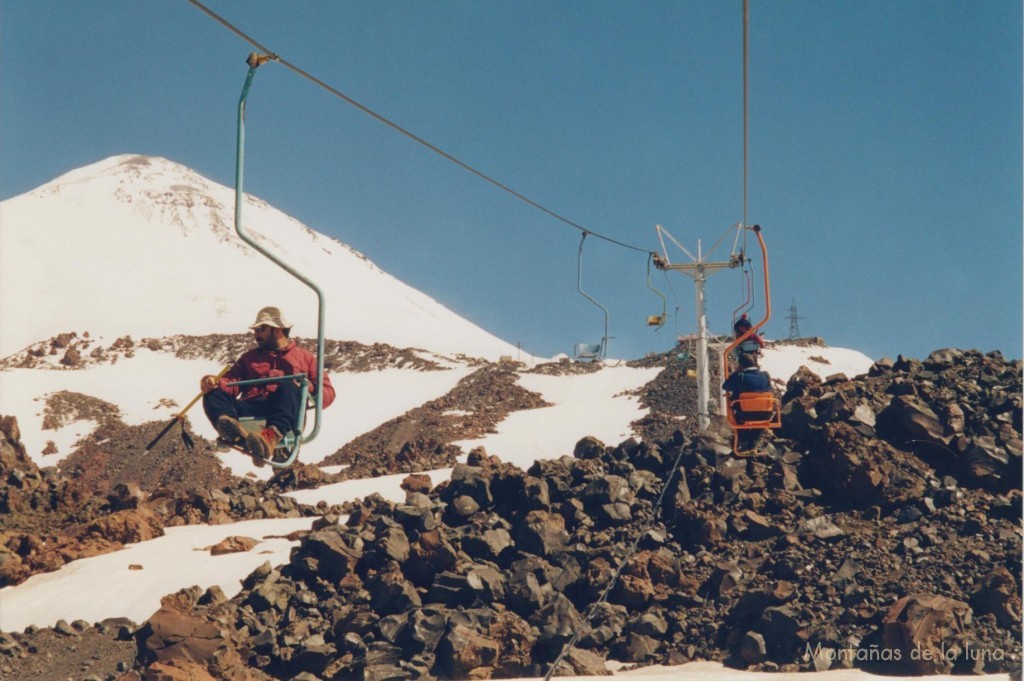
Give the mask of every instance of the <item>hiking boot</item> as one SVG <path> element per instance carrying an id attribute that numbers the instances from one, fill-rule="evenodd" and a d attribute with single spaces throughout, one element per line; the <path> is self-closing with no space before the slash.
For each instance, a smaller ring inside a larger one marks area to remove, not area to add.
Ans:
<path id="1" fill-rule="evenodd" d="M 245 439 L 245 447 L 258 466 L 262 466 L 264 461 L 271 459 L 275 449 L 283 438 L 281 434 L 274 426 L 264 428 L 258 433 L 250 433 Z"/>
<path id="2" fill-rule="evenodd" d="M 229 445 L 236 446 L 242 444 L 246 436 L 246 432 L 238 420 L 228 415 L 222 415 L 217 420 L 215 427 L 220 440 Z"/>

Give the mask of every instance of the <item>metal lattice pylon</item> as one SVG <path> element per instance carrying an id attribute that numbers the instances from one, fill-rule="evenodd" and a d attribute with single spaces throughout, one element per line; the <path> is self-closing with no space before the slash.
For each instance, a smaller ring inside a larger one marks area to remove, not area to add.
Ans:
<path id="1" fill-rule="evenodd" d="M 789 319 L 789 339 L 795 339 L 801 337 L 798 320 L 803 318 L 797 315 L 797 306 L 794 297 L 791 303 L 788 319 Z"/>

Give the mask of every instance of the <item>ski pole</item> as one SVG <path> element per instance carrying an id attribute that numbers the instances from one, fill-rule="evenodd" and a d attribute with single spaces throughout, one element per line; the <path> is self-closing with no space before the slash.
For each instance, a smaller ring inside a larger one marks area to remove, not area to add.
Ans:
<path id="1" fill-rule="evenodd" d="M 202 391 L 194 398 L 176 415 L 172 419 L 154 439 L 146 446 L 145 451 L 150 451 L 170 430 L 176 423 L 182 422 L 185 414 L 202 398 L 204 393 Z M 230 366 L 226 366 L 216 375 L 215 379 L 218 380 L 221 378 L 230 370 Z"/>

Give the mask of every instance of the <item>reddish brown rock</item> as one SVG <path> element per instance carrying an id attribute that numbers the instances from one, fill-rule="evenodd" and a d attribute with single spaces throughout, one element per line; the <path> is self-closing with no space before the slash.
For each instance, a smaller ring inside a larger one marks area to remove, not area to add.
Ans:
<path id="1" fill-rule="evenodd" d="M 445 635 L 438 647 L 438 662 L 452 678 L 489 678 L 499 660 L 500 643 L 492 638 L 483 635 L 464 625 L 456 624 Z"/>
<path id="2" fill-rule="evenodd" d="M 244 679 L 266 679 L 266 675 L 256 670 L 248 670 L 234 637 L 238 634 L 229 626 L 196 611 L 195 607 L 198 589 L 180 591 L 163 598 L 159 609 L 138 632 L 140 656 L 147 664 L 161 663 L 174 668 L 189 670 L 198 667 L 206 670 L 213 678 L 240 681 Z"/>
<path id="3" fill-rule="evenodd" d="M 144 669 L 141 675 L 142 681 L 218 681 L 203 666 L 187 660 L 174 660 L 166 663 L 155 662 Z"/>
<path id="4" fill-rule="evenodd" d="M 248 537 L 242 536 L 230 536 L 219 542 L 210 548 L 210 552 L 212 556 L 217 556 L 226 554 L 246 552 L 251 550 L 260 543 L 258 540 Z"/>
<path id="5" fill-rule="evenodd" d="M 401 489 L 409 493 L 418 493 L 427 494 L 431 491 L 432 484 L 430 476 L 425 474 L 410 474 L 401 482 Z"/>
<path id="6" fill-rule="evenodd" d="M 146 506 L 123 511 L 119 511 L 97 519 L 88 525 L 85 531 L 87 536 L 97 537 L 110 542 L 116 542 L 122 544 L 136 543 L 163 536 L 163 524 L 160 518 Z"/>
<path id="7" fill-rule="evenodd" d="M 962 638 L 966 628 L 972 622 L 972 612 L 969 604 L 943 596 L 930 594 L 916 594 L 902 597 L 891 607 L 882 620 L 882 639 L 884 648 L 900 651 L 899 658 L 909 670 L 916 674 L 950 674 L 958 654 L 966 650 L 966 643 Z"/>
<path id="8" fill-rule="evenodd" d="M 999 625 L 1005 628 L 1015 628 L 1019 635 L 1021 624 L 1021 600 L 1017 584 L 1009 570 L 1001 566 L 995 568 L 983 578 L 980 587 L 971 597 L 971 605 L 976 616 L 990 614 L 994 615 Z"/>

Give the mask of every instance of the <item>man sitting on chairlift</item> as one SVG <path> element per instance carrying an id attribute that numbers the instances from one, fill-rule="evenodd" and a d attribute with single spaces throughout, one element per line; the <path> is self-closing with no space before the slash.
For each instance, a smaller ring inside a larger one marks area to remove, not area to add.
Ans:
<path id="1" fill-rule="evenodd" d="M 747 412 L 742 410 L 737 401 L 742 393 L 772 393 L 771 379 L 768 373 L 759 369 L 756 355 L 752 353 L 740 353 L 739 358 L 739 369 L 732 373 L 723 384 L 723 389 L 728 395 L 729 401 L 737 422 L 742 423 L 754 421 L 770 421 L 774 414 L 770 411 L 757 411 Z M 752 449 L 756 444 L 761 434 L 761 430 L 754 429 L 740 431 L 740 441 L 744 449 Z"/>
<path id="2" fill-rule="evenodd" d="M 257 347 L 243 354 L 219 381 L 212 375 L 204 376 L 200 381 L 204 411 L 223 442 L 245 449 L 258 465 L 272 458 L 273 452 L 286 434 L 296 431 L 300 412 L 306 406 L 301 404 L 301 385 L 295 380 L 246 387 L 228 386 L 231 382 L 305 373 L 310 392 L 314 391 L 317 379 L 317 357 L 289 338 L 292 324 L 286 321 L 277 307 L 265 307 L 259 311 L 255 322 L 251 327 Z M 266 426 L 259 433 L 247 433 L 239 422 L 238 417 L 266 418 Z M 322 407 L 327 408 L 335 399 L 335 391 L 326 373 L 323 379 Z"/>

